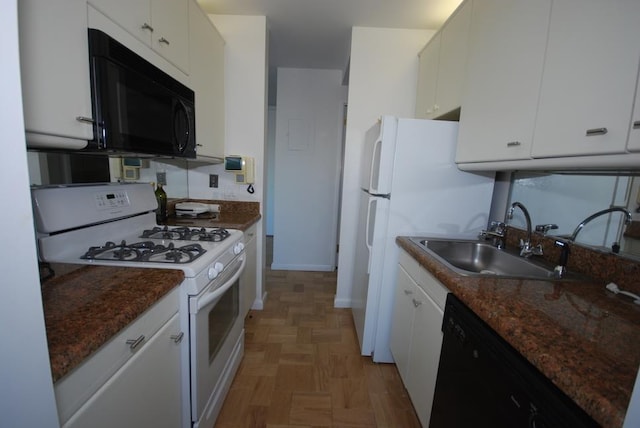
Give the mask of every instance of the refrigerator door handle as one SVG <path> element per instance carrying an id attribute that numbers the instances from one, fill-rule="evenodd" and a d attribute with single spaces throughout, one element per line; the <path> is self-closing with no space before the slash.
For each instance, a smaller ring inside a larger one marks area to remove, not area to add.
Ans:
<path id="1" fill-rule="evenodd" d="M 367 247 L 368 253 L 367 274 L 370 274 L 371 260 L 372 244 L 369 240 L 370 235 L 371 217 L 371 209 L 372 205 L 376 202 L 374 197 L 370 197 L 368 201 L 367 208 L 366 224 L 365 231 L 365 243 Z"/>
<path id="2" fill-rule="evenodd" d="M 379 182 L 381 149 L 382 139 L 378 138 L 375 142 L 373 146 L 373 150 L 371 159 L 371 163 L 369 167 L 369 189 L 370 193 L 374 194 L 379 193 L 378 188 Z"/>

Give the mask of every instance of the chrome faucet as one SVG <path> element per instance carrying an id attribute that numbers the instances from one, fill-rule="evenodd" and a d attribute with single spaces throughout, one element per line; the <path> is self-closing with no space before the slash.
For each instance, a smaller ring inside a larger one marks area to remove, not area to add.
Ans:
<path id="1" fill-rule="evenodd" d="M 617 206 L 612 206 L 612 207 L 597 212 L 591 215 L 585 219 L 578 225 L 569 239 L 570 241 L 575 242 L 575 240 L 580 231 L 584 228 L 584 226 L 594 219 L 602 215 L 609 213 L 616 212 L 616 211 L 621 212 L 625 215 L 625 224 L 629 225 L 632 221 L 632 216 L 630 212 L 626 208 Z"/>
<path id="2" fill-rule="evenodd" d="M 599 216 L 614 212 L 622 212 L 625 217 L 625 224 L 629 225 L 632 221 L 632 215 L 628 210 L 622 207 L 612 206 L 613 207 L 596 212 L 585 219 L 577 226 L 572 235 L 565 240 L 561 239 L 557 239 L 554 244 L 556 246 L 561 248 L 560 258 L 558 264 L 555 268 L 556 275 L 561 278 L 565 273 L 570 250 L 569 243 L 574 242 L 580 232 L 584 227 L 588 223 Z"/>
<path id="3" fill-rule="evenodd" d="M 504 249 L 504 242 L 506 227 L 505 223 L 497 221 L 492 221 L 489 226 L 489 230 L 482 230 L 479 235 L 479 239 L 483 239 L 487 240 L 491 238 L 493 246 L 499 249 Z"/>
<path id="4" fill-rule="evenodd" d="M 511 220 L 513 217 L 513 213 L 516 207 L 520 209 L 523 213 L 525 217 L 526 222 L 527 230 L 526 240 L 520 240 L 520 246 L 521 250 L 520 252 L 520 256 L 525 257 L 529 257 L 532 255 L 543 255 L 543 250 L 540 244 L 533 248 L 531 244 L 532 229 L 531 218 L 529 212 L 523 204 L 519 202 L 513 202 L 507 214 L 507 219 Z"/>

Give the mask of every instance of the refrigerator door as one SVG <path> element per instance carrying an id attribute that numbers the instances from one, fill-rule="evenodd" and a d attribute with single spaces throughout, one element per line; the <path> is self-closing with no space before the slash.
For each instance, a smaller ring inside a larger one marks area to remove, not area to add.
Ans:
<path id="1" fill-rule="evenodd" d="M 396 140 L 396 132 L 398 119 L 391 116 L 383 116 L 378 123 L 377 123 L 366 132 L 361 165 L 361 188 L 367 190 L 370 194 L 377 195 L 388 195 L 391 191 L 391 184 L 394 162 L 394 156 Z"/>
<path id="2" fill-rule="evenodd" d="M 361 355 L 372 355 L 376 330 L 376 325 L 380 286 L 379 282 L 380 276 L 370 276 L 371 267 L 381 263 L 384 258 L 384 245 L 380 245 L 384 229 L 387 211 L 389 203 L 388 199 L 372 195 L 365 191 L 360 191 L 360 210 L 356 243 L 356 248 L 353 283 L 352 288 L 352 313 L 361 349 Z"/>

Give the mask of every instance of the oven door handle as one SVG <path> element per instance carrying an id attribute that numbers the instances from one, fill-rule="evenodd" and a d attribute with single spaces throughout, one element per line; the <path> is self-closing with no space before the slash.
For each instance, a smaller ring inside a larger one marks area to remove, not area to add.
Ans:
<path id="1" fill-rule="evenodd" d="M 205 307 L 215 300 L 223 294 L 232 286 L 242 273 L 246 264 L 246 258 L 243 254 L 241 257 L 241 262 L 240 266 L 231 278 L 230 278 L 221 286 L 203 296 L 202 298 L 197 300 L 197 307 L 196 312 Z"/>

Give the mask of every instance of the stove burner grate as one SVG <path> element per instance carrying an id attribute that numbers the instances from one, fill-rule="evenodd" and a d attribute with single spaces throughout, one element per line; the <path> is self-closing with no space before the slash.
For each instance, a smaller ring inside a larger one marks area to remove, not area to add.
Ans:
<path id="1" fill-rule="evenodd" d="M 227 238 L 231 234 L 226 229 L 222 228 L 207 229 L 203 228 L 175 227 L 170 229 L 168 226 L 160 227 L 155 226 L 151 229 L 144 230 L 139 238 L 154 239 L 185 240 L 194 241 L 220 242 Z"/>
<path id="2" fill-rule="evenodd" d="M 168 246 L 153 243 L 152 241 L 144 241 L 128 244 L 124 240 L 119 244 L 109 241 L 102 246 L 96 246 L 92 247 L 80 258 L 88 260 L 101 260 L 143 262 L 174 263 L 179 263 L 183 264 L 192 262 L 207 251 L 199 244 L 195 243 L 177 247 L 172 242 Z"/>

